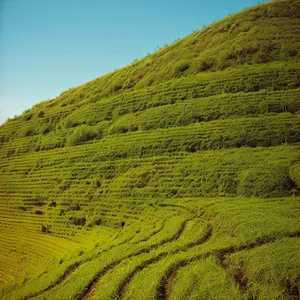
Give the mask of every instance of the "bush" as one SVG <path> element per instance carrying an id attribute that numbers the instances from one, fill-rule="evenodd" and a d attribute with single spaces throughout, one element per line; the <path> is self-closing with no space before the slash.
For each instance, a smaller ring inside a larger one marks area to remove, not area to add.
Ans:
<path id="1" fill-rule="evenodd" d="M 33 115 L 32 113 L 27 113 L 27 112 L 26 110 L 26 114 L 23 115 L 22 118 L 23 121 L 27 121 L 32 120 L 30 119 L 34 116 Z"/>
<path id="2" fill-rule="evenodd" d="M 248 197 L 250 196 L 267 197 L 274 197 L 289 196 L 292 188 L 292 183 L 288 175 L 287 169 L 282 166 L 277 166 L 267 167 L 267 165 L 264 169 L 258 168 L 254 168 L 244 171 L 241 175 L 240 182 L 238 188 L 238 194 Z"/>
<path id="3" fill-rule="evenodd" d="M 208 70 L 212 68 L 214 65 L 214 60 L 211 58 L 205 58 L 201 60 L 200 60 L 196 65 L 195 73 L 203 72 Z"/>
<path id="4" fill-rule="evenodd" d="M 64 128 L 68 129 L 69 128 L 74 127 L 74 121 L 69 118 L 66 118 L 63 124 Z"/>
<path id="5" fill-rule="evenodd" d="M 44 135 L 45 134 L 49 133 L 50 131 L 50 126 L 48 124 L 44 124 L 40 127 L 39 132 L 39 133 Z"/>
<path id="6" fill-rule="evenodd" d="M 73 225 L 80 226 L 84 226 L 86 222 L 86 218 L 85 217 L 79 218 L 74 217 L 70 217 L 69 219 Z"/>
<path id="7" fill-rule="evenodd" d="M 124 82 L 120 83 L 114 83 L 112 86 L 112 93 L 114 93 L 121 89 L 122 89 L 123 83 Z"/>
<path id="8" fill-rule="evenodd" d="M 28 125 L 22 128 L 20 133 L 20 137 L 25 137 L 32 136 L 36 134 L 36 128 L 32 125 Z"/>
<path id="9" fill-rule="evenodd" d="M 43 118 L 45 114 L 45 112 L 44 111 L 40 111 L 38 114 L 38 117 Z"/>
<path id="10" fill-rule="evenodd" d="M 299 164 L 292 166 L 289 170 L 289 175 L 291 179 L 297 187 L 298 188 L 300 188 L 300 164 Z"/>
<path id="11" fill-rule="evenodd" d="M 113 134 L 124 133 L 128 132 L 128 128 L 124 127 L 126 126 L 120 125 L 122 126 L 114 127 L 110 130 L 110 134 Z"/>
<path id="12" fill-rule="evenodd" d="M 88 141 L 93 139 L 97 136 L 97 132 L 91 127 L 87 125 L 82 125 L 78 127 L 77 126 L 73 132 L 67 139 L 67 145 L 72 146 L 76 145 L 81 144 Z"/>
<path id="13" fill-rule="evenodd" d="M 220 52 L 217 58 L 216 62 L 216 66 L 217 70 L 223 70 L 229 67 L 230 67 L 231 63 L 232 63 L 231 58 L 232 60 L 232 54 L 227 50 L 222 50 L 224 51 Z"/>
<path id="14" fill-rule="evenodd" d="M 182 61 L 175 64 L 174 69 L 174 75 L 176 76 L 180 76 L 181 72 L 182 73 L 188 69 L 189 69 L 190 65 L 190 63 L 186 61 Z"/>

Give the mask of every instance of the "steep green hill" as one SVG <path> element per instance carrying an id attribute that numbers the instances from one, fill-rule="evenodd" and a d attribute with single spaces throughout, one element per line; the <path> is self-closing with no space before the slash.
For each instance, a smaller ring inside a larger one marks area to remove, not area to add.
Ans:
<path id="1" fill-rule="evenodd" d="M 300 19 L 300 0 L 280 0 L 250 8 L 211 25 L 126 67 L 64 92 L 55 99 L 39 103 L 19 116 L 7 121 L 0 128 L 0 299 L 289 299 L 300 299 Z"/>

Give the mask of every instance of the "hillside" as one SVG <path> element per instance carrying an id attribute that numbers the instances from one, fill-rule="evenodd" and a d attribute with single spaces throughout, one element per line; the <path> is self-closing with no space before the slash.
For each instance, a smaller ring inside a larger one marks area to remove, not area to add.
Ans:
<path id="1" fill-rule="evenodd" d="M 0 128 L 0 299 L 260 299 L 300 299 L 300 16 L 300 0 L 280 0 L 256 6 L 230 16 L 121 69 L 64 92 L 53 100 L 40 102 L 20 115 L 7 121 Z"/>

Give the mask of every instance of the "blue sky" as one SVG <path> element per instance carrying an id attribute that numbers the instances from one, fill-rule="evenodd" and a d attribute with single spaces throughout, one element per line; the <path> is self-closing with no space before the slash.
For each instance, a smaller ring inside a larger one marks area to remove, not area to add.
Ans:
<path id="1" fill-rule="evenodd" d="M 149 52 L 153 53 L 157 46 L 171 43 L 178 38 L 183 38 L 195 30 L 243 9 L 257 4 L 259 0 L 103 0 L 0 0 L 0 125 L 9 117 L 21 114 L 24 110 L 43 100 L 53 99 L 63 91 L 82 84 L 99 76 L 129 64 L 135 59 L 141 58 Z"/>

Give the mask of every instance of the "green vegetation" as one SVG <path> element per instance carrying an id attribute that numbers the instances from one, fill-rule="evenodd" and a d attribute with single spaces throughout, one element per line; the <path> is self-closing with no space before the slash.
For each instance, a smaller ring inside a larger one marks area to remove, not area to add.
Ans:
<path id="1" fill-rule="evenodd" d="M 76 127 L 72 134 L 67 138 L 67 145 L 73 146 L 76 145 L 81 144 L 87 141 L 91 140 L 95 138 L 97 134 L 95 130 L 92 128 L 84 124 L 78 127 Z"/>
<path id="2" fill-rule="evenodd" d="M 300 13 L 300 0 L 279 0 L 254 7 L 194 32 L 186 38 L 165 46 L 128 66 L 63 93 L 53 100 L 42 102 L 2 125 L 0 131 L 0 299 L 200 299 L 300 299 L 300 241 Z"/>

